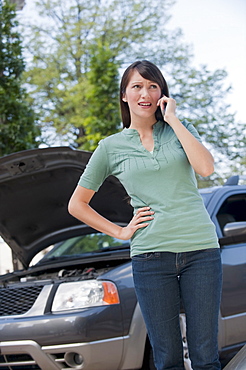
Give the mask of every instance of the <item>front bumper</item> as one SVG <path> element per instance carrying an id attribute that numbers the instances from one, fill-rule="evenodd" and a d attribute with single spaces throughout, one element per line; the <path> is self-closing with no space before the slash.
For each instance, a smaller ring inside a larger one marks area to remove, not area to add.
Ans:
<path id="1" fill-rule="evenodd" d="M 21 366 L 25 369 L 27 369 L 29 365 L 36 369 L 49 370 L 59 370 L 63 369 L 70 370 L 78 369 L 88 370 L 115 370 L 118 366 L 122 355 L 124 338 L 115 338 L 85 343 L 77 343 L 60 345 L 46 346 L 41 347 L 39 344 L 32 340 L 0 342 L 1 353 L 0 356 L 0 369 L 14 369 Z M 15 356 L 15 361 L 12 360 Z"/>
<path id="2" fill-rule="evenodd" d="M 35 340 L 28 340 L 6 341 L 0 342 L 0 370 L 18 369 L 57 370 L 114 370 L 137 369 L 141 368 L 145 349 L 146 330 L 138 303 L 137 303 L 132 319 L 128 335 L 111 338 L 79 343 L 40 346 Z"/>

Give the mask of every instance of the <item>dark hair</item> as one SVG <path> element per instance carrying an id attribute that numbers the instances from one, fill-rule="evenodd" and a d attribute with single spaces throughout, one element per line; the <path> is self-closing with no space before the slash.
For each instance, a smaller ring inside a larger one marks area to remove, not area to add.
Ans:
<path id="1" fill-rule="evenodd" d="M 137 61 L 131 64 L 125 71 L 123 75 L 121 80 L 120 91 L 120 104 L 123 127 L 127 128 L 131 125 L 131 120 L 129 108 L 128 103 L 123 101 L 122 98 L 126 91 L 126 88 L 129 82 L 131 75 L 135 69 L 142 77 L 146 79 L 154 82 L 158 84 L 161 89 L 162 95 L 169 97 L 169 93 L 167 84 L 161 72 L 157 66 L 151 62 L 144 60 L 141 61 Z M 163 116 L 161 112 L 160 107 L 158 107 L 155 114 L 157 120 L 163 120 Z"/>

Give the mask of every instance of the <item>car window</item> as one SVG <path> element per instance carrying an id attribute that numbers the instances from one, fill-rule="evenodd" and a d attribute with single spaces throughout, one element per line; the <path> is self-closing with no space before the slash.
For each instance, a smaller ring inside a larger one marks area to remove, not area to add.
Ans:
<path id="1" fill-rule="evenodd" d="M 84 235 L 67 239 L 59 243 L 55 244 L 52 250 L 46 254 L 44 258 L 41 261 L 62 257 L 74 256 L 81 255 L 86 253 L 101 252 L 113 248 L 127 248 L 129 245 L 129 241 L 125 241 L 100 233 L 94 233 L 90 234 Z"/>
<path id="2" fill-rule="evenodd" d="M 226 224 L 232 222 L 237 222 L 246 221 L 246 194 L 242 193 L 243 194 L 236 194 L 229 197 L 224 201 L 218 212 L 216 216 L 222 232 L 223 234 L 223 229 Z"/>

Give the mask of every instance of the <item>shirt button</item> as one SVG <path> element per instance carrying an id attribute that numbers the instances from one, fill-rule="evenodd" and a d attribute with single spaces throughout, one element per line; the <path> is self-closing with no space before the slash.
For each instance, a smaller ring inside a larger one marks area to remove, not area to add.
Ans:
<path id="1" fill-rule="evenodd" d="M 153 166 L 155 170 L 159 170 L 160 168 L 160 166 L 158 162 L 154 157 L 152 160 Z"/>

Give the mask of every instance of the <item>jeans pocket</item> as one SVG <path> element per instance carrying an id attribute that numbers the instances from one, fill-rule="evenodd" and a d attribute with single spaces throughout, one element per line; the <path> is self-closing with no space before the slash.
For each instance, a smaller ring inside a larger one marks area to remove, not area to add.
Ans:
<path id="1" fill-rule="evenodd" d="M 133 256 L 132 259 L 134 261 L 142 261 L 151 259 L 154 254 L 153 252 L 147 252 L 149 253 L 144 253 Z"/>

